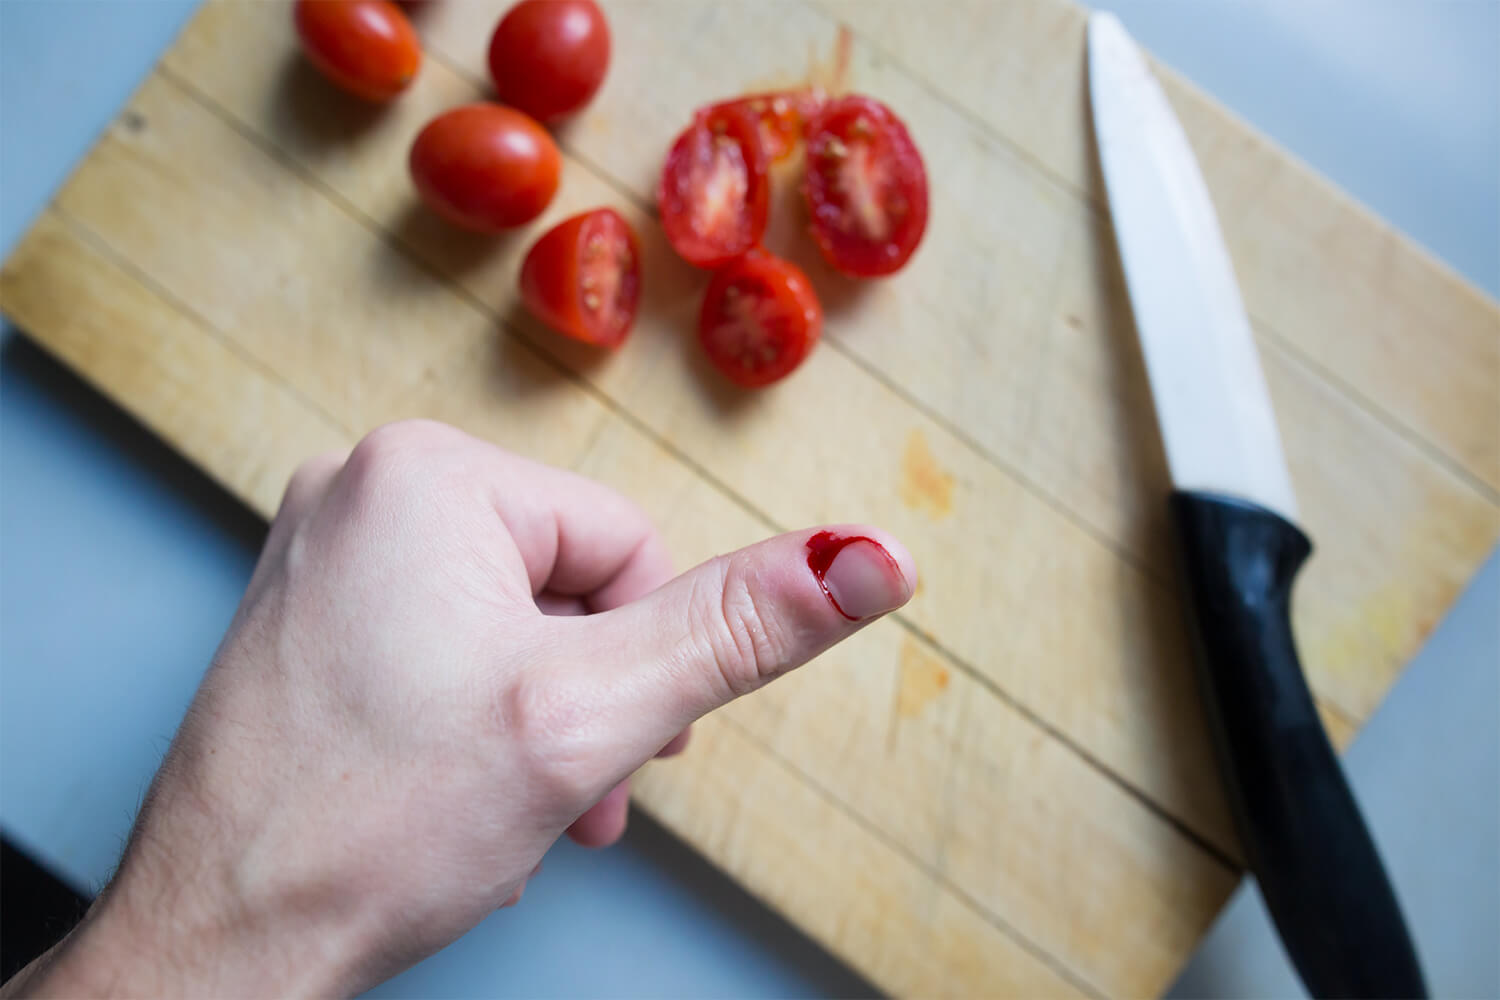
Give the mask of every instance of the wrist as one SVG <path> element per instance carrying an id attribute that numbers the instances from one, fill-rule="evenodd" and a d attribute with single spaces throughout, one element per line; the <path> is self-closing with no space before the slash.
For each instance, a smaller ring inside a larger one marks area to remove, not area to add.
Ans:
<path id="1" fill-rule="evenodd" d="M 253 914 L 187 893 L 163 880 L 138 878 L 135 872 L 124 871 L 95 903 L 76 928 L 60 943 L 10 983 L 15 995 L 131 996 L 163 995 L 350 995 L 366 983 L 367 952 L 352 933 L 296 921 L 291 914 Z"/>
<path id="2" fill-rule="evenodd" d="M 379 966 L 377 940 L 367 914 L 320 879 L 315 865 L 298 866 L 296 860 L 259 849 L 253 832 L 222 828 L 223 813 L 200 809 L 201 797 L 181 794 L 181 785 L 149 799 L 116 875 L 72 933 L 13 982 L 6 995 L 282 995 L 349 995 L 376 981 L 371 973 Z M 254 864 L 248 859 L 270 853 L 269 864 Z"/>

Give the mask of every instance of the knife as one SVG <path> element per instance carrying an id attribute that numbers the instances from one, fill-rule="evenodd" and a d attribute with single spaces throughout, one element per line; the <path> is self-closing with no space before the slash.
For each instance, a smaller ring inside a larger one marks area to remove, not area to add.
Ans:
<path id="1" fill-rule="evenodd" d="M 1123 271 L 1142 348 L 1173 487 L 1169 508 L 1199 680 L 1213 742 L 1244 853 L 1292 963 L 1313 996 L 1426 996 L 1423 977 L 1393 889 L 1316 710 L 1298 659 L 1290 622 L 1290 587 L 1312 544 L 1296 524 L 1296 502 L 1250 327 L 1207 190 L 1184 132 L 1139 51 L 1113 14 L 1092 13 L 1088 29 L 1090 95 L 1098 151 Z"/>

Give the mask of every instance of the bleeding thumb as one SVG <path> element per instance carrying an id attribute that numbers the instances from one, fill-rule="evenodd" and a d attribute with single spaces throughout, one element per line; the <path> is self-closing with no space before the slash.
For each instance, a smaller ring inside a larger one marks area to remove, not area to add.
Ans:
<path id="1" fill-rule="evenodd" d="M 575 668 L 582 666 L 608 700 L 602 711 L 623 742 L 644 761 L 685 726 L 701 716 L 799 666 L 872 621 L 908 602 L 916 586 L 916 567 L 906 548 L 885 532 L 858 524 L 790 532 L 705 562 L 635 602 L 604 613 L 559 623 L 567 629 Z"/>

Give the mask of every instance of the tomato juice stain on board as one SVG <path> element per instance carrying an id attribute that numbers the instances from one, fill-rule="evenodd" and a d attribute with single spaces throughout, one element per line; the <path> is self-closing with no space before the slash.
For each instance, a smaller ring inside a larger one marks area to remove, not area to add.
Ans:
<path id="1" fill-rule="evenodd" d="M 826 578 L 828 572 L 839 553 L 852 544 L 862 542 L 868 543 L 883 556 L 897 576 L 901 573 L 899 566 L 883 545 L 871 537 L 863 535 L 841 536 L 825 530 L 812 535 L 806 542 L 808 552 L 807 563 L 828 600 L 843 617 L 851 621 L 860 621 L 861 618 L 848 614 L 839 604 L 828 584 Z"/>
<path id="2" fill-rule="evenodd" d="M 933 455 L 921 431 L 913 429 L 909 435 L 902 459 L 902 478 L 900 493 L 903 503 L 910 509 L 924 511 L 936 519 L 952 513 L 952 497 L 955 481 L 953 475 L 944 470 Z"/>
<path id="3" fill-rule="evenodd" d="M 852 31 L 847 24 L 840 23 L 838 26 L 831 65 L 831 70 L 827 88 L 831 95 L 839 95 L 845 90 L 847 81 L 853 38 Z"/>
<path id="4" fill-rule="evenodd" d="M 759 93 L 811 90 L 827 97 L 839 97 L 847 91 L 853 39 L 852 30 L 841 22 L 837 28 L 832 48 L 826 57 L 821 55 L 816 44 L 809 40 L 806 69 L 800 73 L 790 72 L 777 72 L 750 80 L 741 90 L 741 94 L 747 96 Z"/>
<path id="5" fill-rule="evenodd" d="M 908 635 L 903 640 L 900 654 L 898 691 L 896 705 L 897 716 L 904 718 L 915 718 L 948 688 L 951 678 L 949 671 L 937 658 L 926 652 L 916 640 Z"/>

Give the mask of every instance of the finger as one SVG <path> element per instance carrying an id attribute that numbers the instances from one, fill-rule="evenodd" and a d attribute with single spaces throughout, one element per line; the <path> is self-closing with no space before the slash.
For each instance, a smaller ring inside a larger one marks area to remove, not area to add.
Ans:
<path id="1" fill-rule="evenodd" d="M 569 837 L 582 846 L 593 848 L 608 846 L 616 842 L 623 834 L 627 826 L 629 797 L 629 782 L 627 778 L 618 783 L 597 803 L 581 815 L 567 830 Z"/>
<path id="2" fill-rule="evenodd" d="M 535 594 L 547 589 L 557 594 L 583 597 L 590 610 L 608 609 L 647 593 L 671 576 L 670 558 L 650 521 L 636 505 L 606 486 L 571 472 L 536 463 L 490 447 L 493 476 L 492 502 L 515 541 Z"/>
<path id="3" fill-rule="evenodd" d="M 583 598 L 575 596 L 558 594 L 545 589 L 534 597 L 537 608 L 545 615 L 557 617 L 573 617 L 591 613 Z"/>
<path id="4" fill-rule="evenodd" d="M 557 594 L 583 597 L 589 610 L 606 610 L 637 598 L 663 584 L 671 575 L 671 559 L 653 525 L 639 508 L 616 491 L 583 476 L 517 456 L 473 438 L 483 448 L 488 462 L 492 502 L 511 534 L 524 563 L 534 594 L 547 589 Z"/>
<path id="5" fill-rule="evenodd" d="M 670 580 L 674 574 L 672 560 L 663 540 L 648 521 L 645 527 L 647 534 L 625 563 L 605 583 L 584 595 L 584 600 L 591 613 L 607 611 L 642 598 Z"/>
<path id="6" fill-rule="evenodd" d="M 599 593 L 607 602 L 615 589 L 638 593 L 641 579 L 654 578 L 664 554 L 653 527 L 640 509 L 611 489 L 579 475 L 522 458 L 445 424 L 413 419 L 386 425 L 371 432 L 355 447 L 337 480 L 354 493 L 395 470 L 420 468 L 424 481 L 478 491 L 485 503 L 498 514 L 526 574 L 532 596 L 545 590 L 582 597 Z"/>
<path id="7" fill-rule="evenodd" d="M 654 755 L 660 758 L 675 756 L 685 750 L 690 741 L 691 735 L 691 727 L 682 730 Z"/>
<path id="8" fill-rule="evenodd" d="M 585 681 L 602 717 L 610 723 L 622 756 L 641 762 L 666 744 L 692 720 L 798 666 L 909 599 L 917 583 L 915 565 L 908 551 L 889 534 L 865 526 L 848 525 L 781 535 L 698 566 L 640 600 L 602 614 L 555 623 L 557 654 L 568 657 Z"/>

